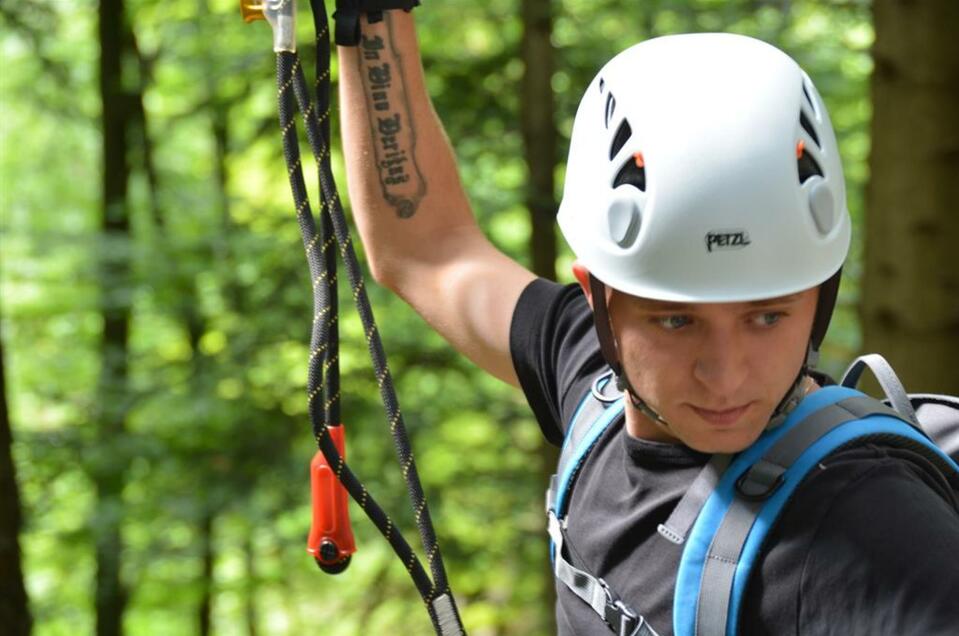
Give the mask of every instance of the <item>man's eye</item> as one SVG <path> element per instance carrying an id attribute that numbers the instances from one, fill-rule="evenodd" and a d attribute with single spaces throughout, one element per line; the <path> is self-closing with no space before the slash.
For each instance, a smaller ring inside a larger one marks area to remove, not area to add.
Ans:
<path id="1" fill-rule="evenodd" d="M 656 318 L 656 322 L 662 327 L 667 330 L 677 330 L 689 325 L 692 321 L 690 317 L 685 315 L 671 315 Z"/>
<path id="2" fill-rule="evenodd" d="M 767 312 L 758 315 L 752 319 L 757 326 L 766 327 L 774 325 L 784 316 L 784 312 Z"/>

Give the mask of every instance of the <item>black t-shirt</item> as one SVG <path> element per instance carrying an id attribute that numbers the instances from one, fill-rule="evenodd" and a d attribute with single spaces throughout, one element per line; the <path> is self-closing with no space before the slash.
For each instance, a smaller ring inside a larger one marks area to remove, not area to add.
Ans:
<path id="1" fill-rule="evenodd" d="M 740 634 L 810 635 L 959 634 L 959 506 L 955 493 L 923 465 L 924 460 L 897 449 L 866 445 L 834 454 L 807 477 L 768 536 L 745 593 L 740 622 Z M 569 504 L 568 555 L 574 565 L 605 579 L 629 606 L 641 613 L 662 636 L 672 634 L 672 607 L 675 576 L 683 548 L 661 538 L 656 527 L 663 522 L 709 457 L 684 446 L 637 439 L 626 433 L 622 416 L 603 435 L 584 464 Z M 514 365 L 529 403 L 547 439 L 559 446 L 571 416 L 594 378 L 605 369 L 586 299 L 576 285 L 564 287 L 541 279 L 529 284 L 519 299 L 512 321 L 510 343 Z M 611 632 L 588 605 L 557 580 L 557 621 L 559 635 L 607 634 Z"/>

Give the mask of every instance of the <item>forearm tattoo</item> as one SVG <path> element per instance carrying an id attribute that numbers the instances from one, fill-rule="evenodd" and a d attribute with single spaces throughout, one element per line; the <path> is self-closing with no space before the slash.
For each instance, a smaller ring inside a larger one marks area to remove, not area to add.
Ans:
<path id="1" fill-rule="evenodd" d="M 416 161 L 416 132 L 408 99 L 401 57 L 395 46 L 391 16 L 385 11 L 383 21 L 387 31 L 386 41 L 379 35 L 361 37 L 359 62 L 369 117 L 370 133 L 373 143 L 380 184 L 384 198 L 394 209 L 399 218 L 413 217 L 426 191 L 426 183 Z"/>

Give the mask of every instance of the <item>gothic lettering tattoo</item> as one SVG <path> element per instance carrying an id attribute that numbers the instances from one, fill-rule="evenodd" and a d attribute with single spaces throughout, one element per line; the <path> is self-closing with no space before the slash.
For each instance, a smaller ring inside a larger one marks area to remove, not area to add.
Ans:
<path id="1" fill-rule="evenodd" d="M 370 133 L 372 137 L 380 183 L 385 200 L 394 208 L 398 218 L 409 218 L 413 216 L 426 192 L 426 184 L 415 158 L 416 133 L 407 96 L 401 58 L 393 43 L 391 19 L 387 12 L 383 21 L 387 29 L 387 42 L 379 35 L 361 35 L 361 54 L 359 63 L 369 115 Z"/>

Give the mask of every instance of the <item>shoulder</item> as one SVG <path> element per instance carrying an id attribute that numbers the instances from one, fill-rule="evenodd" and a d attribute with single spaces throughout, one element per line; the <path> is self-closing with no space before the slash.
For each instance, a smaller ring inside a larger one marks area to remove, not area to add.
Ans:
<path id="1" fill-rule="evenodd" d="M 524 393 L 546 436 L 552 443 L 561 444 L 564 426 L 579 400 L 588 388 L 590 378 L 604 368 L 593 326 L 592 313 L 580 288 L 576 284 L 562 285 L 538 278 L 524 289 L 515 307 L 510 329 L 510 350 L 514 367 Z"/>
<path id="2" fill-rule="evenodd" d="M 511 326 L 511 334 L 518 340 L 517 344 L 522 344 L 522 339 L 549 329 L 554 329 L 561 324 L 569 325 L 581 322 L 590 317 L 591 313 L 581 288 L 575 284 L 564 285 L 538 277 L 528 284 L 521 293 L 514 310 Z"/>
<path id="3" fill-rule="evenodd" d="M 804 481 L 768 538 L 761 564 L 750 580 L 743 620 L 767 626 L 774 625 L 778 633 L 864 633 L 877 634 L 920 633 L 927 634 L 952 633 L 959 618 L 959 607 L 952 596 L 959 583 L 959 517 L 955 493 L 909 452 L 870 445 L 839 452 L 820 464 Z M 753 598 L 754 612 L 747 611 Z"/>

